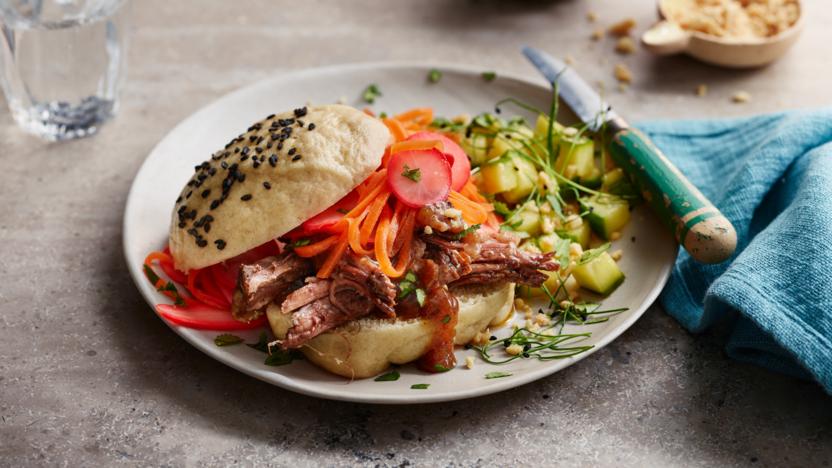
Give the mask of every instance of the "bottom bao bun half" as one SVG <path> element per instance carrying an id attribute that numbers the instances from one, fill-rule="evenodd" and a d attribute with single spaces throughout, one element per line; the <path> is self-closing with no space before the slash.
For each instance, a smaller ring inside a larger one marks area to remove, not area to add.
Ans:
<path id="1" fill-rule="evenodd" d="M 365 378 L 375 376 L 394 364 L 405 364 L 416 360 L 428 351 L 433 337 L 435 322 L 419 318 L 405 320 L 373 318 L 364 318 L 353 321 L 317 336 L 304 345 L 301 350 L 305 357 L 317 365 L 333 373 L 352 379 Z M 504 323 L 509 317 L 513 309 L 515 284 L 507 283 L 487 290 L 460 289 L 453 291 L 459 302 L 458 321 L 455 330 L 455 345 L 463 345 L 471 341 L 477 333 L 492 325 Z M 268 321 L 275 336 L 282 340 L 292 325 L 292 315 L 282 313 L 279 305 L 271 304 L 267 310 Z"/>

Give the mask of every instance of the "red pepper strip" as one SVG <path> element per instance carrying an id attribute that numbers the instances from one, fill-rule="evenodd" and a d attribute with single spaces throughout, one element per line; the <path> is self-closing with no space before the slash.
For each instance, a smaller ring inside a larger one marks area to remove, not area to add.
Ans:
<path id="1" fill-rule="evenodd" d="M 190 293 L 198 300 L 206 305 L 220 309 L 226 308 L 222 301 L 212 295 L 200 290 L 197 286 L 197 279 L 202 270 L 195 269 L 190 271 L 188 275 L 187 288 Z"/>
<path id="2" fill-rule="evenodd" d="M 168 304 L 158 304 L 156 307 L 157 312 L 167 320 L 175 324 L 191 328 L 221 331 L 244 330 L 260 328 L 266 323 L 266 316 L 261 316 L 249 322 L 241 322 L 234 319 L 227 310 L 222 310 L 201 304 L 195 304 L 185 308 L 181 308 Z"/>

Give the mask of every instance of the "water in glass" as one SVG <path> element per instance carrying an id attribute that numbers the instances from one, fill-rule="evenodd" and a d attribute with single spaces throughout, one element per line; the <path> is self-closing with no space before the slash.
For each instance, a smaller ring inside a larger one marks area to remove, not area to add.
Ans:
<path id="1" fill-rule="evenodd" d="M 118 106 L 118 93 L 124 78 L 129 23 L 129 0 L 0 0 L 0 82 L 13 117 L 25 130 L 50 140 L 62 140 L 82 137 L 95 133 L 102 123 L 113 116 Z"/>

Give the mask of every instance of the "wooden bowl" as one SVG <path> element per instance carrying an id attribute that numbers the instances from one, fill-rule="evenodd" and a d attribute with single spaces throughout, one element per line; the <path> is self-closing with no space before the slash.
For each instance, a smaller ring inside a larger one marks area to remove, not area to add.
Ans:
<path id="1" fill-rule="evenodd" d="M 655 54 L 662 55 L 685 53 L 705 62 L 729 68 L 746 68 L 762 66 L 771 62 L 782 56 L 796 41 L 802 31 L 804 13 L 802 3 L 798 2 L 800 13 L 797 21 L 789 28 L 774 36 L 762 38 L 730 38 L 714 36 L 697 31 L 686 31 L 677 24 L 667 19 L 666 8 L 678 0 L 659 0 L 658 7 L 660 21 L 644 33 L 641 38 L 644 47 Z"/>

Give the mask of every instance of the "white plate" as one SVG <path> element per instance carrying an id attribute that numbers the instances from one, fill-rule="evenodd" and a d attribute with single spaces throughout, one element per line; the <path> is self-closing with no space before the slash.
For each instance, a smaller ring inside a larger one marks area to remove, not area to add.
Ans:
<path id="1" fill-rule="evenodd" d="M 337 66 L 280 75 L 229 94 L 188 117 L 168 134 L 152 151 L 137 174 L 127 200 L 124 222 L 124 250 L 133 280 L 150 306 L 168 300 L 155 291 L 143 276 L 141 265 L 146 254 L 165 245 L 173 202 L 195 166 L 254 122 L 269 114 L 302 106 L 309 103 L 330 103 L 342 100 L 361 108 L 360 94 L 369 83 L 377 83 L 383 94 L 373 107 L 378 111 L 398 112 L 416 106 L 433 106 L 437 115 L 452 116 L 462 113 L 474 114 L 493 110 L 496 100 L 512 96 L 546 109 L 551 94 L 542 80 L 533 81 L 501 74 L 493 82 L 485 82 L 480 75 L 482 69 L 440 65 L 444 75 L 438 84 L 427 83 L 426 76 L 431 67 L 412 64 L 390 63 Z M 584 342 L 596 346 L 591 350 L 570 359 L 544 362 L 525 358 L 502 366 L 494 366 L 479 360 L 471 371 L 461 366 L 444 374 L 428 374 L 403 365 L 399 381 L 379 382 L 368 379 L 351 382 L 318 369 L 306 361 L 297 361 L 287 366 L 271 367 L 263 365 L 264 354 L 245 346 L 216 347 L 212 341 L 218 332 L 196 330 L 170 325 L 173 330 L 194 346 L 217 360 L 256 378 L 296 392 L 325 398 L 362 402 L 401 404 L 457 400 L 503 391 L 548 376 L 590 355 L 612 341 L 634 323 L 655 299 L 667 280 L 677 249 L 671 237 L 646 208 L 640 207 L 633 212 L 632 221 L 614 247 L 625 251 L 620 264 L 628 279 L 603 303 L 605 307 L 629 307 L 628 311 L 615 316 L 605 323 L 577 328 L 592 332 L 592 337 Z M 510 377 L 485 380 L 485 374 L 496 370 L 510 372 Z M 456 360 L 461 363 L 476 352 L 459 349 Z M 428 390 L 412 390 L 411 384 L 430 383 Z M 259 332 L 238 333 L 254 342 Z M 504 114 L 516 112 L 506 106 Z"/>

